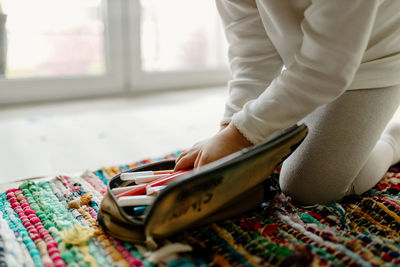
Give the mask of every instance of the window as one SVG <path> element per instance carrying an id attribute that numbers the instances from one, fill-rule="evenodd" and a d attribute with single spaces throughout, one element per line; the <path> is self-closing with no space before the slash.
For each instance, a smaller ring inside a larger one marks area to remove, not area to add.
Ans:
<path id="1" fill-rule="evenodd" d="M 7 50 L 7 62 L 5 76 L 9 79 L 31 77 L 83 75 L 100 75 L 105 73 L 104 34 L 104 26 L 100 0 L 88 0 L 84 1 L 76 0 L 71 1 L 53 0 L 37 0 L 33 1 L 3 0 L 3 7 L 7 16 L 6 24 L 8 49 Z"/>
<path id="2" fill-rule="evenodd" d="M 0 104 L 107 94 L 154 89 L 222 83 L 228 78 L 224 38 L 213 0 L 78 0 L 0 0 L 4 14 L 0 14 Z"/>
<path id="3" fill-rule="evenodd" d="M 205 85 L 210 84 L 223 83 L 230 77 L 227 69 L 226 44 L 225 39 L 215 5 L 215 0 L 142 0 L 140 1 L 131 1 L 129 11 L 128 19 L 131 26 L 130 30 L 131 64 L 130 83 L 134 90 L 141 90 Z"/>
<path id="4" fill-rule="evenodd" d="M 221 55 L 222 36 L 219 25 L 219 20 L 217 16 L 213 1 L 185 0 L 171 0 L 167 1 L 163 0 L 141 0 L 141 45 L 142 51 L 141 55 L 142 69 L 147 72 L 158 71 L 174 71 L 219 68 L 224 66 L 224 59 Z"/>
<path id="5" fill-rule="evenodd" d="M 91 0 L 0 0 L 6 19 L 5 27 L 0 37 L 0 43 L 8 43 L 7 48 L 2 50 L 5 54 L 6 66 L 3 77 L 0 81 L 0 104 L 25 102 L 117 93 L 123 91 L 123 76 L 121 46 L 122 40 L 121 21 L 116 19 L 122 10 L 121 1 Z"/>

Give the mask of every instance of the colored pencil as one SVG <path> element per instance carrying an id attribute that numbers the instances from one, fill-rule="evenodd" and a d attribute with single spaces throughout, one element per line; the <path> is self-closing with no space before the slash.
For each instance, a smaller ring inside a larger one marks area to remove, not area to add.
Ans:
<path id="1" fill-rule="evenodd" d="M 140 195 L 136 196 L 128 196 L 122 197 L 117 200 L 119 206 L 123 207 L 130 206 L 138 206 L 151 205 L 154 201 L 155 197 L 151 196 Z"/>
<path id="2" fill-rule="evenodd" d="M 118 194 L 128 191 L 135 188 L 137 188 L 141 185 L 130 185 L 132 186 L 119 187 L 111 189 L 112 192 L 117 195 Z"/>
<path id="3" fill-rule="evenodd" d="M 165 177 L 159 178 L 147 184 L 142 184 L 135 188 L 117 195 L 116 197 L 117 199 L 121 197 L 127 196 L 144 195 L 146 194 L 146 187 L 159 186 L 164 185 L 176 178 L 192 170 L 181 170 L 176 172 Z"/>
<path id="4" fill-rule="evenodd" d="M 171 174 L 157 174 L 155 175 L 147 175 L 139 176 L 135 178 L 134 179 L 135 183 L 138 184 L 148 183 L 155 180 L 159 178 L 165 177 Z"/>
<path id="5" fill-rule="evenodd" d="M 157 196 L 160 192 L 161 191 L 166 188 L 166 185 L 164 185 L 162 186 L 146 187 L 146 195 L 153 195 Z"/>
<path id="6" fill-rule="evenodd" d="M 120 177 L 121 179 L 121 180 L 125 181 L 136 180 L 134 179 L 140 176 L 155 175 L 167 174 L 165 175 L 172 174 L 173 172 L 173 170 L 162 170 L 158 171 L 146 171 L 132 172 L 122 173 Z"/>

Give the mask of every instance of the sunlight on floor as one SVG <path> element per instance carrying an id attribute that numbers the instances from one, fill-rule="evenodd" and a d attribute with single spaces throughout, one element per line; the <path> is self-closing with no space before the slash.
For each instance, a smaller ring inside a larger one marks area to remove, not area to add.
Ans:
<path id="1" fill-rule="evenodd" d="M 114 164 L 131 163 L 147 157 L 156 157 L 164 155 L 179 149 L 186 148 L 201 139 L 207 138 L 218 130 L 218 126 L 223 110 L 225 94 L 225 89 L 221 88 L 182 91 L 135 98 L 116 98 L 45 104 L 37 106 L 27 106 L 5 109 L 0 109 L 0 139 L 2 149 L 0 151 L 0 183 L 22 178 L 45 175 L 54 175 L 68 172 L 82 172 L 87 169 L 93 170 L 102 166 L 109 166 Z"/>

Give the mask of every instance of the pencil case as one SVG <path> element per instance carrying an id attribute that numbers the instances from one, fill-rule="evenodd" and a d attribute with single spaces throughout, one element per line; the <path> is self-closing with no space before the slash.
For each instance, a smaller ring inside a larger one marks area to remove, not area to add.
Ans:
<path id="1" fill-rule="evenodd" d="M 293 152 L 306 136 L 308 130 L 305 125 L 296 125 L 273 139 L 263 143 L 247 148 L 184 174 L 171 182 L 155 199 L 142 216 L 136 216 L 133 211 L 134 207 L 122 207 L 118 205 L 118 200 L 111 189 L 128 186 L 133 182 L 122 180 L 119 174 L 110 179 L 107 187 L 107 191 L 101 203 L 98 221 L 104 230 L 117 239 L 138 243 L 145 243 L 150 246 L 157 247 L 156 241 L 170 236 L 187 229 L 235 216 L 250 210 L 261 204 L 268 195 L 268 191 L 263 184 L 278 165 Z M 153 171 L 173 169 L 175 165 L 175 160 L 167 160 L 149 164 L 123 172 Z"/>

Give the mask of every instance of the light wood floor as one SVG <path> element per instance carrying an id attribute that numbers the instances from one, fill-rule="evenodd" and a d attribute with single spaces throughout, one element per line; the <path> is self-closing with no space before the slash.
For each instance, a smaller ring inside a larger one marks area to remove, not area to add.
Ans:
<path id="1" fill-rule="evenodd" d="M 85 100 L 4 108 L 0 108 L 0 184 L 23 178 L 46 175 L 81 172 L 115 164 L 130 163 L 148 157 L 156 157 L 164 155 L 176 150 L 188 147 L 194 143 L 211 135 L 218 130 L 218 124 L 222 115 L 226 90 L 222 87 L 194 90 L 189 90 L 131 98 L 106 98 L 94 100 Z"/>

